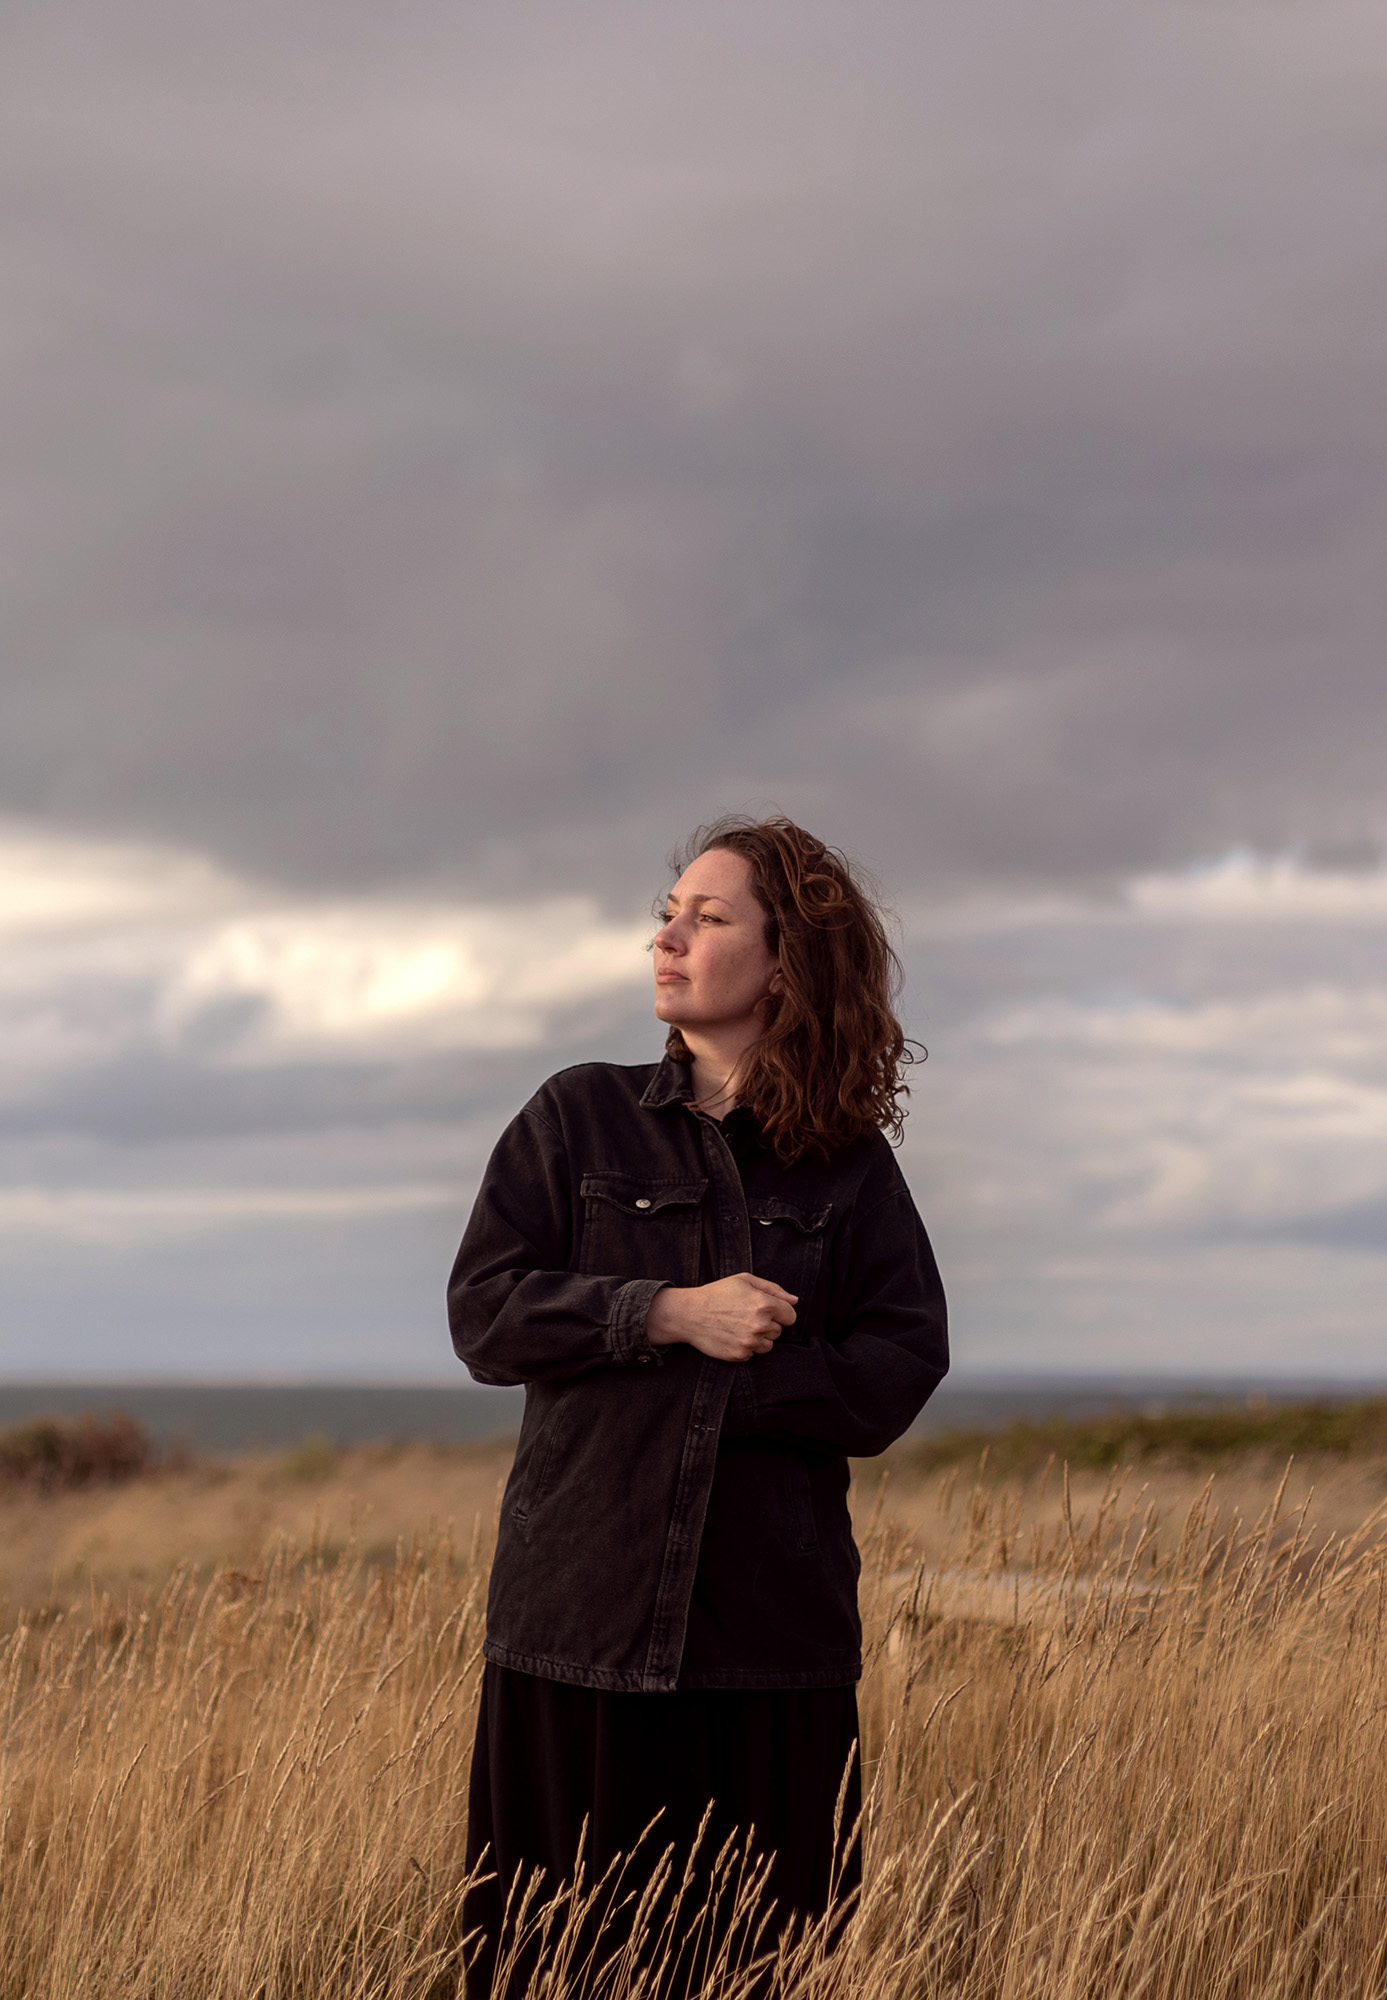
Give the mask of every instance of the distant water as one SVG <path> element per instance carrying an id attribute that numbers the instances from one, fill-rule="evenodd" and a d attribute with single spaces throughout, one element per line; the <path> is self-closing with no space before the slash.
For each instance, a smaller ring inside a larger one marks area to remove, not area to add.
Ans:
<path id="1" fill-rule="evenodd" d="M 319 1435 L 340 1446 L 390 1440 L 460 1443 L 517 1432 L 524 1401 L 523 1390 L 452 1386 L 309 1384 L 168 1384 L 29 1383 L 0 1385 L 0 1429 L 39 1415 L 67 1416 L 120 1409 L 135 1418 L 163 1445 L 178 1443 L 200 1453 L 286 1449 Z"/>
<path id="2" fill-rule="evenodd" d="M 124 1409 L 164 1445 L 175 1443 L 206 1453 L 288 1449 L 310 1436 L 322 1436 L 341 1446 L 388 1440 L 460 1443 L 516 1433 L 523 1404 L 523 1391 L 457 1386 L 307 1384 L 279 1385 L 114 1384 L 70 1383 L 0 1383 L 0 1429 L 39 1415 L 71 1415 Z M 1387 1383 L 1316 1379 L 1269 1381 L 1245 1376 L 1196 1381 L 1164 1377 L 1055 1376 L 1043 1378 L 968 1377 L 955 1372 L 927 1407 L 916 1429 L 925 1432 L 963 1428 L 998 1428 L 1020 1417 L 1089 1416 L 1125 1408 L 1150 1413 L 1181 1407 L 1311 1400 L 1340 1401 L 1387 1392 Z"/>

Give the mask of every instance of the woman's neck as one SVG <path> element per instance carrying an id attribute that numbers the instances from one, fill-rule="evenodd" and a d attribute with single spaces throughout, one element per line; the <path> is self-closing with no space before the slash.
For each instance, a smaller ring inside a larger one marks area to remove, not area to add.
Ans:
<path id="1" fill-rule="evenodd" d="M 701 1111 L 719 1120 L 736 1105 L 748 1055 L 761 1033 L 758 1025 L 749 1032 L 740 1025 L 736 1030 L 723 1033 L 683 1030 L 683 1037 L 692 1057 L 692 1080 L 694 1100 Z"/>

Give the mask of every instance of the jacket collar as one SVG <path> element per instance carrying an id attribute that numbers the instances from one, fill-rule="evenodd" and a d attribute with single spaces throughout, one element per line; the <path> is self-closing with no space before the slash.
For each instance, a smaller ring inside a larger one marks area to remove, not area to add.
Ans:
<path id="1" fill-rule="evenodd" d="M 640 1100 L 641 1107 L 660 1111 L 673 1104 L 687 1103 L 693 1096 L 691 1066 L 686 1063 L 681 1063 L 666 1055 L 659 1064 Z"/>
<path id="2" fill-rule="evenodd" d="M 693 1098 L 691 1066 L 666 1056 L 657 1068 L 640 1100 L 642 1107 L 662 1111 L 672 1105 L 689 1104 Z M 738 1103 L 719 1122 L 726 1136 L 742 1130 L 754 1135 L 759 1131 L 749 1107 Z"/>

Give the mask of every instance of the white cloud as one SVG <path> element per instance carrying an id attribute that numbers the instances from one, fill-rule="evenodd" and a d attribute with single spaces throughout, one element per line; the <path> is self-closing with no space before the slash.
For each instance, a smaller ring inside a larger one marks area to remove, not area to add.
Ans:
<path id="1" fill-rule="evenodd" d="M 456 1193 L 444 1186 L 408 1185 L 325 1187 L 174 1187 L 146 1188 L 0 1186 L 0 1239 L 17 1239 L 29 1243 L 54 1242 L 116 1250 L 153 1246 L 247 1226 L 294 1225 L 387 1217 L 456 1207 Z"/>
<path id="2" fill-rule="evenodd" d="M 1131 1064 L 1149 1057 L 1180 1056 L 1228 1069 L 1267 1068 L 1281 1074 L 1322 1056 L 1335 1062 L 1387 1065 L 1387 988 L 1346 988 L 1320 985 L 1180 1005 L 1151 995 L 1115 1000 L 1057 997 L 1025 1003 L 996 1011 L 979 1023 L 975 1034 L 983 1044 L 1075 1052 Z"/>
<path id="3" fill-rule="evenodd" d="M 246 892 L 233 878 L 200 857 L 144 844 L 59 837 L 11 823 L 0 827 L 0 937 L 10 942 L 38 936 L 89 934 L 152 919 L 165 923 L 206 917 L 215 910 L 231 905 Z"/>
<path id="4" fill-rule="evenodd" d="M 1256 925 L 1270 927 L 1342 926 L 1355 929 L 1387 925 L 1387 860 L 1366 868 L 1319 867 L 1294 854 L 1261 854 L 1252 849 L 1239 848 L 1180 870 L 1144 872 L 1124 880 L 1108 894 L 1054 893 L 1008 895 L 993 889 L 933 904 L 912 905 L 909 916 L 925 932 L 943 937 L 1067 927 L 1197 926 L 1202 928 Z"/>
<path id="5" fill-rule="evenodd" d="M 162 1019 L 174 1031 L 231 1001 L 254 1003 L 255 1024 L 234 1043 L 237 1060 L 258 1061 L 381 1053 L 388 1047 L 512 1048 L 539 1042 L 549 1020 L 577 1004 L 649 979 L 643 949 L 650 927 L 606 923 L 592 903 L 574 898 L 513 911 L 351 904 L 246 915 L 218 927 L 184 960 L 167 990 Z"/>
<path id="6" fill-rule="evenodd" d="M 1148 873 L 1128 883 L 1123 905 L 1139 918 L 1161 922 L 1387 925 L 1387 863 L 1368 869 L 1313 868 L 1295 855 L 1262 856 L 1251 850 L 1239 848 L 1218 859 L 1178 873 Z"/>
<path id="7" fill-rule="evenodd" d="M 1378 1219 L 1387 1214 L 1387 984 L 1328 983 L 1177 999 L 1143 991 L 1120 997 L 1072 991 L 1130 930 L 1093 932 L 1093 949 L 1074 952 L 1064 932 L 1072 989 L 983 1010 L 934 1038 L 907 1151 L 913 1183 L 938 1247 L 953 1305 L 959 1368 L 1381 1377 L 1387 1372 L 1387 1238 Z M 1042 978 L 1057 962 L 1048 944 L 1026 963 Z"/>
<path id="8" fill-rule="evenodd" d="M 1148 997 L 1120 1003 L 1059 997 L 1012 1006 L 981 1018 L 942 1051 L 931 1116 L 946 1125 L 962 1156 L 955 1188 L 940 1193 L 969 1236 L 1020 1231 L 1032 1240 L 1056 1228 L 1078 1240 L 1116 1235 L 1204 1237 L 1291 1228 L 1387 1197 L 1387 988 L 1360 990 L 1319 987 L 1183 1006 Z"/>
<path id="9" fill-rule="evenodd" d="M 611 922 L 592 902 L 577 897 L 504 909 L 376 898 L 320 902 L 273 894 L 190 855 L 154 848 L 64 840 L 11 829 L 0 841 L 0 928 L 7 946 L 0 978 L 0 1073 L 12 1094 L 65 1067 L 81 1067 L 141 1046 L 173 1045 L 200 1050 L 204 1060 L 245 1064 L 379 1059 L 405 1050 L 517 1048 L 538 1043 L 566 1010 L 648 981 L 647 924 Z"/>

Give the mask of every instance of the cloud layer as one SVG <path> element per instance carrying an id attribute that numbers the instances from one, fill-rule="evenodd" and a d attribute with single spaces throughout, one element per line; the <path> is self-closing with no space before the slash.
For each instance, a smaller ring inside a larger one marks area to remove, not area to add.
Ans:
<path id="1" fill-rule="evenodd" d="M 489 1139 L 541 1074 L 569 1059 L 650 1054 L 642 920 L 669 844 L 721 808 L 776 802 L 878 868 L 905 922 L 911 1024 L 931 1045 L 907 1156 L 959 1305 L 960 1353 L 981 1363 L 1299 1361 L 1359 1367 L 1380 1335 L 1387 722 L 1381 664 L 1387 439 L 1378 332 L 1387 306 L 1387 25 L 1363 0 L 1202 4 L 724 0 L 681 12 L 625 0 L 399 1 L 248 0 L 233 10 L 21 3 L 0 20 L 0 249 L 7 275 L 0 386 L 0 1368 L 434 1370 L 438 1282 Z"/>
<path id="2" fill-rule="evenodd" d="M 309 1371 L 436 1374 L 445 1360 L 437 1293 L 490 1140 L 544 1070 L 593 1053 L 650 1059 L 659 1035 L 648 1015 L 648 922 L 613 923 L 579 900 L 490 907 L 275 894 L 186 850 L 59 839 L 13 825 L 0 841 L 0 1306 L 11 1373 L 136 1365 L 196 1374 L 275 1369 L 287 1354 Z M 966 1365 L 1373 1373 L 1387 1263 L 1387 869 L 1330 871 L 1242 852 L 1179 874 L 1143 874 L 1100 895 L 976 896 L 913 913 L 905 934 L 912 1025 L 930 1039 L 904 1159 L 950 1278 Z M 71 1322 L 53 1335 L 84 1290 L 103 1299 L 109 1350 Z M 195 1332 L 191 1347 L 169 1343 L 170 1291 Z M 234 1301 L 241 1308 L 229 1366 L 223 1328 Z"/>

